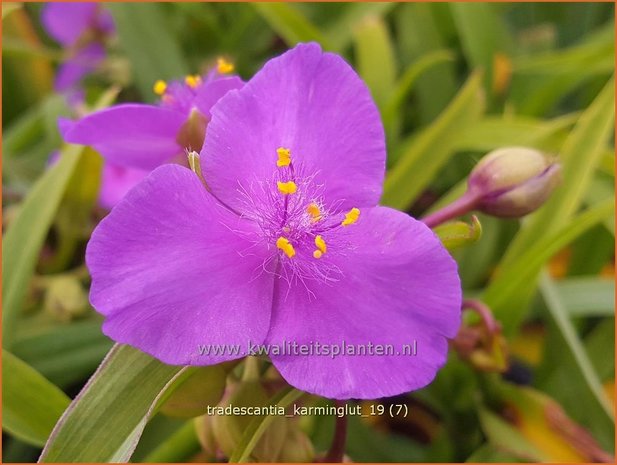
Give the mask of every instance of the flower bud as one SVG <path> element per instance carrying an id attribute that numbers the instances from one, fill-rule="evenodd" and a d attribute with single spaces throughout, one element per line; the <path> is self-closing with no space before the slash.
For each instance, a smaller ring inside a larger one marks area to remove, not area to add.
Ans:
<path id="1" fill-rule="evenodd" d="M 70 276 L 58 276 L 49 280 L 45 293 L 43 306 L 44 310 L 60 321 L 69 321 L 84 315 L 89 310 L 87 292 L 83 288 L 78 279 Z"/>
<path id="2" fill-rule="evenodd" d="M 242 439 L 244 432 L 256 416 L 248 413 L 244 414 L 236 414 L 231 411 L 224 414 L 216 413 L 211 420 L 212 430 L 217 446 L 226 457 L 230 457 Z M 262 385 L 256 381 L 250 381 L 229 385 L 226 394 L 218 405 L 219 407 L 240 409 L 245 408 L 264 407 L 268 405 L 268 396 Z M 284 416 L 276 416 L 255 446 L 251 454 L 251 459 L 258 462 L 271 462 L 276 460 L 283 446 L 287 430 L 287 423 Z"/>
<path id="3" fill-rule="evenodd" d="M 556 161 L 536 150 L 522 147 L 508 147 L 495 150 L 484 157 L 471 172 L 468 183 L 469 193 L 478 197 L 476 208 L 483 212 L 494 216 L 507 218 L 520 217 L 532 212 L 542 205 L 561 180 L 561 166 Z"/>

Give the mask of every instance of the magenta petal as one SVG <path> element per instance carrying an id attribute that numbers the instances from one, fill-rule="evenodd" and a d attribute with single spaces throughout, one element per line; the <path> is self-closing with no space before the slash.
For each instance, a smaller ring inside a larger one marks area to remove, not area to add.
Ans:
<path id="1" fill-rule="evenodd" d="M 454 337 L 460 324 L 461 288 L 456 264 L 431 230 L 423 224 L 400 212 L 383 207 L 362 210 L 358 223 L 338 230 L 336 244 L 329 244 L 328 251 L 320 260 L 322 265 L 337 269 L 336 280 L 328 282 L 314 281 L 292 282 L 291 287 L 284 281 L 277 282 L 277 304 L 273 310 L 271 328 L 266 340 L 269 344 L 282 344 L 286 341 L 299 344 L 373 344 L 392 345 L 394 350 L 402 352 L 405 344 L 412 346 L 416 340 L 417 355 L 364 356 L 272 355 L 272 361 L 286 380 L 299 389 L 330 398 L 376 398 L 396 395 L 422 387 L 431 382 L 437 371 L 446 361 L 448 347 L 447 338 Z M 345 250 L 337 250 L 337 244 L 349 244 Z"/>
<path id="2" fill-rule="evenodd" d="M 273 293 L 273 276 L 260 271 L 265 251 L 251 241 L 256 227 L 220 206 L 205 189 L 196 175 L 186 168 L 176 165 L 165 165 L 154 171 L 128 194 L 95 229 L 86 251 L 86 261 L 92 277 L 90 300 L 95 309 L 106 317 L 103 327 L 104 333 L 117 342 L 130 344 L 169 364 L 206 365 L 240 357 L 229 353 L 206 356 L 199 355 L 200 344 L 241 344 L 243 351 L 248 341 L 261 343 L 268 331 Z"/>
<path id="3" fill-rule="evenodd" d="M 101 185 L 99 195 L 99 204 L 103 207 L 109 209 L 113 208 L 123 197 L 149 173 L 149 171 L 123 167 L 109 163 L 105 163 L 103 167 L 102 174 Z"/>
<path id="4" fill-rule="evenodd" d="M 245 83 L 240 78 L 236 76 L 222 78 L 214 79 L 205 83 L 199 87 L 193 103 L 200 111 L 205 116 L 209 118 L 211 109 L 216 102 L 231 90 L 238 89 L 242 87 Z"/>
<path id="5" fill-rule="evenodd" d="M 228 92 L 212 109 L 212 116 L 202 154 L 205 161 L 205 177 L 214 194 L 223 201 L 239 210 L 243 208 L 242 191 L 250 191 L 250 184 L 256 180 L 270 179 L 276 169 L 277 147 L 291 148 L 293 163 L 305 173 L 315 173 L 315 184 L 323 185 L 325 201 L 330 204 L 336 203 L 341 209 L 376 205 L 381 194 L 385 165 L 385 139 L 379 113 L 366 86 L 349 65 L 340 56 L 330 53 L 323 53 L 317 44 L 302 44 L 279 57 L 271 60 L 240 90 Z"/>
<path id="6" fill-rule="evenodd" d="M 108 161 L 121 166 L 150 170 L 164 163 L 168 162 L 175 156 L 182 153 L 183 149 L 176 140 L 177 134 L 185 120 L 185 116 L 177 112 L 156 106 L 137 104 L 123 104 L 93 113 L 76 122 L 72 127 L 67 127 L 66 122 L 61 129 L 64 133 L 64 138 L 68 142 L 92 146 L 96 150 Z"/>
<path id="7" fill-rule="evenodd" d="M 105 50 L 100 44 L 92 43 L 78 51 L 76 55 L 60 65 L 57 71 L 54 83 L 55 90 L 59 92 L 63 92 L 72 88 L 78 85 L 82 78 L 96 70 L 96 69 L 105 57 Z"/>
<path id="8" fill-rule="evenodd" d="M 93 25 L 98 5 L 94 2 L 50 2 L 45 5 L 41 14 L 41 20 L 45 29 L 50 36 L 60 43 L 66 46 L 74 44 L 85 31 L 85 30 Z"/>

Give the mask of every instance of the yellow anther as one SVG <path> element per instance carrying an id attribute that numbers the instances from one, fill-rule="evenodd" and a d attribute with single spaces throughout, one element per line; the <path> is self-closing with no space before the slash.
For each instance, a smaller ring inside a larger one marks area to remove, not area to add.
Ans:
<path id="1" fill-rule="evenodd" d="M 360 214 L 360 210 L 357 208 L 352 208 L 349 212 L 345 214 L 345 218 L 341 223 L 343 226 L 347 226 L 356 223 L 358 219 Z"/>
<path id="2" fill-rule="evenodd" d="M 277 248 L 278 248 L 284 252 L 289 258 L 292 258 L 296 253 L 294 248 L 287 238 L 281 236 L 277 239 L 276 244 Z"/>
<path id="3" fill-rule="evenodd" d="M 221 74 L 226 74 L 230 73 L 234 71 L 234 64 L 221 57 L 217 59 L 217 71 Z"/>
<path id="4" fill-rule="evenodd" d="M 291 153 L 290 149 L 289 149 L 281 147 L 276 150 L 278 157 L 277 163 L 276 163 L 278 167 L 282 167 L 289 166 L 291 162 Z"/>
<path id="5" fill-rule="evenodd" d="M 318 259 L 322 257 L 324 253 L 319 250 L 315 250 L 313 253 L 313 257 L 316 259 Z"/>
<path id="6" fill-rule="evenodd" d="M 318 249 L 323 253 L 326 253 L 327 249 L 326 243 L 322 236 L 320 235 L 316 235 L 315 240 L 315 244 Z"/>
<path id="7" fill-rule="evenodd" d="M 297 191 L 297 187 L 295 183 L 296 182 L 291 181 L 285 182 L 277 181 L 277 186 L 279 191 L 284 195 L 293 194 Z"/>
<path id="8" fill-rule="evenodd" d="M 201 84 L 201 77 L 198 75 L 187 75 L 185 78 L 185 82 L 189 87 L 194 88 Z"/>
<path id="9" fill-rule="evenodd" d="M 322 217 L 321 212 L 318 205 L 316 203 L 312 203 L 308 205 L 306 209 L 307 213 L 311 216 L 311 221 L 315 222 L 319 221 Z"/>
<path id="10" fill-rule="evenodd" d="M 163 80 L 158 80 L 154 83 L 153 88 L 153 92 L 157 95 L 162 96 L 166 91 L 167 87 L 167 83 Z"/>

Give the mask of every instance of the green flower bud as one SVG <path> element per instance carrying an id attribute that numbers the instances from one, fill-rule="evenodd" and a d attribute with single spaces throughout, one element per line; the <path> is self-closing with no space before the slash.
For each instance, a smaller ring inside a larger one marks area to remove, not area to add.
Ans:
<path id="1" fill-rule="evenodd" d="M 476 209 L 493 216 L 510 218 L 523 216 L 534 211 L 544 203 L 561 180 L 561 167 L 555 160 L 534 149 L 519 147 L 507 147 L 492 151 L 481 160 L 471 172 L 468 183 L 468 193 L 477 198 Z"/>
<path id="2" fill-rule="evenodd" d="M 292 426 L 290 425 L 281 451 L 277 461 L 287 463 L 304 463 L 313 462 L 315 455 L 315 451 L 313 445 L 307 435 L 297 427 Z"/>
<path id="3" fill-rule="evenodd" d="M 218 447 L 228 458 L 232 455 L 240 441 L 248 425 L 255 419 L 255 415 L 249 414 L 236 414 L 233 410 L 228 413 L 212 415 L 212 430 Z M 219 407 L 240 409 L 245 408 L 264 407 L 268 405 L 268 396 L 262 385 L 257 380 L 239 383 L 228 387 L 228 391 L 223 400 L 219 403 Z M 253 450 L 250 458 L 258 462 L 271 462 L 276 460 L 283 446 L 287 429 L 286 417 L 276 416 L 264 433 Z"/>
<path id="4" fill-rule="evenodd" d="M 194 423 L 197 437 L 205 455 L 205 458 L 213 462 L 217 453 L 217 448 L 216 441 L 214 436 L 212 423 L 214 418 L 208 415 L 203 415 L 194 419 Z"/>
<path id="5" fill-rule="evenodd" d="M 70 276 L 57 276 L 59 277 L 50 278 L 45 291 L 43 309 L 59 321 L 69 321 L 86 313 L 89 307 L 87 294 L 77 278 Z"/>

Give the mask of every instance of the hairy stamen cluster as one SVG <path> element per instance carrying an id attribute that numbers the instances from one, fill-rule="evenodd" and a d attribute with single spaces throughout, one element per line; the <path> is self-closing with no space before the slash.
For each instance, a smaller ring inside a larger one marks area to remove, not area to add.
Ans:
<path id="1" fill-rule="evenodd" d="M 340 211 L 339 203 L 326 205 L 323 194 L 324 186 L 317 183 L 316 178 L 317 173 L 307 172 L 301 162 L 293 162 L 290 148 L 280 147 L 273 152 L 277 157 L 273 162 L 273 176 L 266 180 L 255 180 L 242 194 L 247 207 L 244 216 L 256 222 L 261 230 L 260 241 L 265 241 L 275 252 L 268 261 L 276 264 L 276 273 L 289 280 L 298 279 L 303 282 L 307 279 L 318 279 L 322 281 L 330 281 L 341 273 L 333 262 L 326 260 L 330 253 L 345 254 L 351 247 L 338 231 L 357 222 L 361 211 L 356 207 L 345 213 Z"/>

